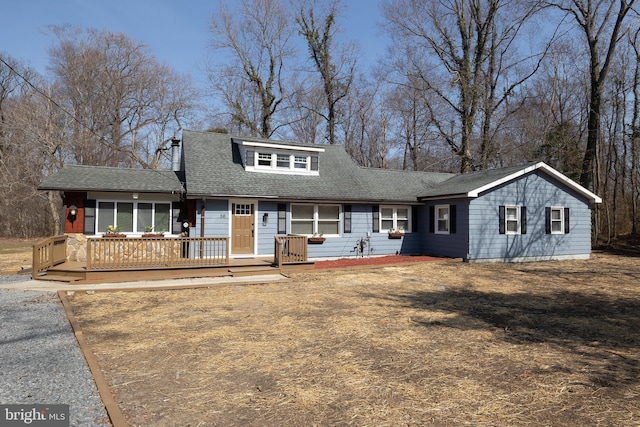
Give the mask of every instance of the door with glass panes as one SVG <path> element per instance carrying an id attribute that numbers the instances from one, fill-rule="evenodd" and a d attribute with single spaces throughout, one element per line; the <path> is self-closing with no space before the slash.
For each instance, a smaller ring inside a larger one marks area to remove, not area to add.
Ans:
<path id="1" fill-rule="evenodd" d="M 254 203 L 232 203 L 232 207 L 231 211 L 232 217 L 232 237 L 231 248 L 232 254 L 253 254 L 254 250 Z"/>

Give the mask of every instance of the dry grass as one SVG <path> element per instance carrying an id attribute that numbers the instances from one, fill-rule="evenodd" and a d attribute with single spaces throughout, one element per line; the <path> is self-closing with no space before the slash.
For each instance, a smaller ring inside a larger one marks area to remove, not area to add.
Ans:
<path id="1" fill-rule="evenodd" d="M 14 274 L 26 267 L 30 267 L 32 262 L 32 246 L 42 239 L 16 239 L 0 238 L 0 274 Z"/>
<path id="2" fill-rule="evenodd" d="M 324 271 L 301 274 L 284 283 L 209 288 L 192 290 L 77 294 L 70 301 L 85 336 L 93 349 L 127 421 L 133 426 L 163 425 L 353 425 L 374 426 L 429 425 L 640 425 L 640 266 L 639 259 L 598 255 L 587 261 L 516 264 L 466 264 L 455 262 L 430 262 L 345 271 Z"/>

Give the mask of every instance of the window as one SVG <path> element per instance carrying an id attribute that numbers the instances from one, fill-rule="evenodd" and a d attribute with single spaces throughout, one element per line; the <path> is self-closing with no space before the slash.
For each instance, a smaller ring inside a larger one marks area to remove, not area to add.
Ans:
<path id="1" fill-rule="evenodd" d="M 563 216 L 563 210 L 560 208 L 551 208 L 551 214 L 550 218 L 551 226 L 551 234 L 564 234 L 563 225 L 564 225 Z"/>
<path id="2" fill-rule="evenodd" d="M 406 232 L 410 231 L 410 211 L 409 207 L 403 206 L 380 206 L 380 232 L 387 232 L 390 230 L 401 230 Z"/>
<path id="3" fill-rule="evenodd" d="M 439 205 L 435 207 L 435 212 L 436 216 L 435 221 L 435 234 L 449 234 L 450 230 L 450 212 L 449 205 Z"/>
<path id="4" fill-rule="evenodd" d="M 289 169 L 290 167 L 290 155 L 277 154 L 277 163 L 276 163 L 278 168 L 284 168 Z"/>
<path id="5" fill-rule="evenodd" d="M 170 203 L 153 202 L 131 202 L 99 201 L 97 204 L 97 233 L 102 233 L 106 232 L 109 225 L 115 227 L 122 233 L 142 233 L 151 228 L 156 232 L 165 232 L 171 230 L 171 207 Z"/>
<path id="6" fill-rule="evenodd" d="M 300 156 L 296 155 L 295 157 L 294 155 L 294 168 L 297 169 L 307 169 L 308 159 L 306 156 Z"/>
<path id="7" fill-rule="evenodd" d="M 506 234 L 517 234 L 519 230 L 519 208 L 515 206 L 507 206 L 506 209 L 506 219 L 505 217 Z"/>
<path id="8" fill-rule="evenodd" d="M 568 234 L 570 230 L 569 215 L 569 208 L 557 207 L 545 207 L 545 228 L 546 234 Z"/>
<path id="9" fill-rule="evenodd" d="M 499 206 L 499 234 L 526 234 L 527 224 L 526 207 L 522 206 Z"/>
<path id="10" fill-rule="evenodd" d="M 271 153 L 258 152 L 258 166 L 262 166 L 271 167 L 272 165 L 272 157 Z"/>
<path id="11" fill-rule="evenodd" d="M 234 215 L 239 216 L 249 216 L 252 214 L 251 209 L 252 208 L 252 204 L 235 203 L 234 205 L 233 203 L 233 211 Z"/>
<path id="12" fill-rule="evenodd" d="M 311 235 L 315 234 L 336 235 L 340 235 L 340 209 L 339 205 L 299 205 L 291 204 L 291 232 L 294 234 L 300 234 Z"/>

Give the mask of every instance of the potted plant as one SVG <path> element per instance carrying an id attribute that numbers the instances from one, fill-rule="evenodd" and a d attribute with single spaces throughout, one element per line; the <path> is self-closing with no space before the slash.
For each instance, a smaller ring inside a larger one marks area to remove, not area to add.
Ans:
<path id="1" fill-rule="evenodd" d="M 153 226 L 147 225 L 143 234 L 142 235 L 143 238 L 158 237 L 164 237 L 164 233 L 162 231 L 158 232 L 154 232 L 153 230 Z"/>
<path id="2" fill-rule="evenodd" d="M 323 233 L 317 234 L 319 233 L 314 233 L 313 236 L 308 237 L 308 243 L 311 244 L 321 244 L 326 240 L 323 236 Z"/>
<path id="3" fill-rule="evenodd" d="M 388 237 L 390 239 L 401 239 L 404 235 L 404 230 L 400 228 L 396 228 L 398 229 L 393 229 L 389 230 Z"/>
<path id="4" fill-rule="evenodd" d="M 121 238 L 126 237 L 126 234 L 120 233 L 120 227 L 115 227 L 112 225 L 107 226 L 107 230 L 103 233 L 103 237 L 117 238 Z"/>

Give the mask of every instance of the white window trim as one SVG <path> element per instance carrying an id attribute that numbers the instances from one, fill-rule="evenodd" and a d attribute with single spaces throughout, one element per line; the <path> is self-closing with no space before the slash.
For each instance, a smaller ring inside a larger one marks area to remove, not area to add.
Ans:
<path id="1" fill-rule="evenodd" d="M 550 219 L 549 217 L 551 234 L 565 234 L 565 222 L 564 213 L 565 211 L 564 207 L 552 206 L 550 209 Z M 560 218 L 557 220 L 553 220 L 553 211 L 560 211 Z M 553 225 L 556 221 L 560 223 L 560 230 L 554 231 Z"/>
<path id="2" fill-rule="evenodd" d="M 290 207 L 291 211 L 290 219 L 289 230 L 293 230 L 293 225 L 296 221 L 293 217 L 293 206 L 313 206 L 313 234 L 301 234 L 310 237 L 318 234 L 319 214 L 319 206 L 329 206 L 338 207 L 338 217 L 335 221 L 338 226 L 338 234 L 323 234 L 323 237 L 340 237 L 343 232 L 342 228 L 343 220 L 343 210 L 341 205 L 337 204 L 318 204 L 296 203 L 292 203 Z M 309 219 L 305 219 L 301 221 L 306 221 Z"/>
<path id="3" fill-rule="evenodd" d="M 451 213 L 450 204 L 444 205 L 435 205 L 434 208 L 435 215 L 434 216 L 434 234 L 446 235 L 450 234 L 451 222 Z M 447 224 L 447 230 L 439 230 L 439 210 L 446 210 L 447 214 L 446 218 Z"/>
<path id="4" fill-rule="evenodd" d="M 392 230 L 398 230 L 398 220 L 397 209 L 407 209 L 407 220 L 408 224 L 407 227 L 401 230 L 404 234 L 411 233 L 412 225 L 412 210 L 411 206 L 401 205 L 381 205 L 379 208 L 379 227 L 380 233 L 388 233 Z M 392 209 L 393 229 L 383 228 L 383 217 L 382 213 L 383 209 Z"/>
<path id="5" fill-rule="evenodd" d="M 246 171 L 277 174 L 304 175 L 318 176 L 320 171 L 311 169 L 312 159 L 312 152 L 285 150 L 275 150 L 268 148 L 256 148 L 253 152 L 253 166 L 247 166 L 246 157 L 244 160 Z M 277 156 L 289 156 L 289 167 L 282 167 L 278 166 Z M 260 155 L 270 155 L 270 165 L 259 165 L 260 161 L 264 161 L 267 159 L 260 159 Z M 296 157 L 305 159 L 304 163 L 300 161 L 296 162 Z M 251 151 L 245 151 L 244 156 L 250 155 Z M 295 166 L 304 164 L 304 168 Z"/>
<path id="6" fill-rule="evenodd" d="M 95 214 L 95 236 L 101 236 L 105 234 L 106 230 L 100 230 L 98 229 L 100 221 L 100 211 L 99 207 L 100 203 L 114 203 L 114 215 L 109 222 L 115 227 L 119 226 L 116 224 L 117 212 L 117 205 L 120 203 L 133 203 L 133 227 L 135 231 L 131 232 L 119 231 L 118 233 L 133 237 L 139 237 L 146 232 L 143 230 L 137 230 L 138 208 L 138 203 L 152 204 L 152 222 L 155 222 L 155 204 L 169 204 L 169 229 L 163 233 L 171 235 L 171 230 L 173 218 L 173 207 L 172 202 L 159 200 L 134 200 L 112 199 L 96 199 Z M 152 232 L 161 232 L 155 230 Z"/>
<path id="7" fill-rule="evenodd" d="M 517 205 L 505 205 L 505 215 L 504 219 L 505 223 L 504 224 L 505 234 L 510 235 L 517 235 L 521 234 L 521 227 L 522 229 L 521 220 L 522 222 L 521 215 L 521 206 Z M 516 213 L 516 231 L 510 231 L 508 225 L 509 221 L 515 221 L 509 219 L 508 213 L 509 209 L 515 209 Z"/>

